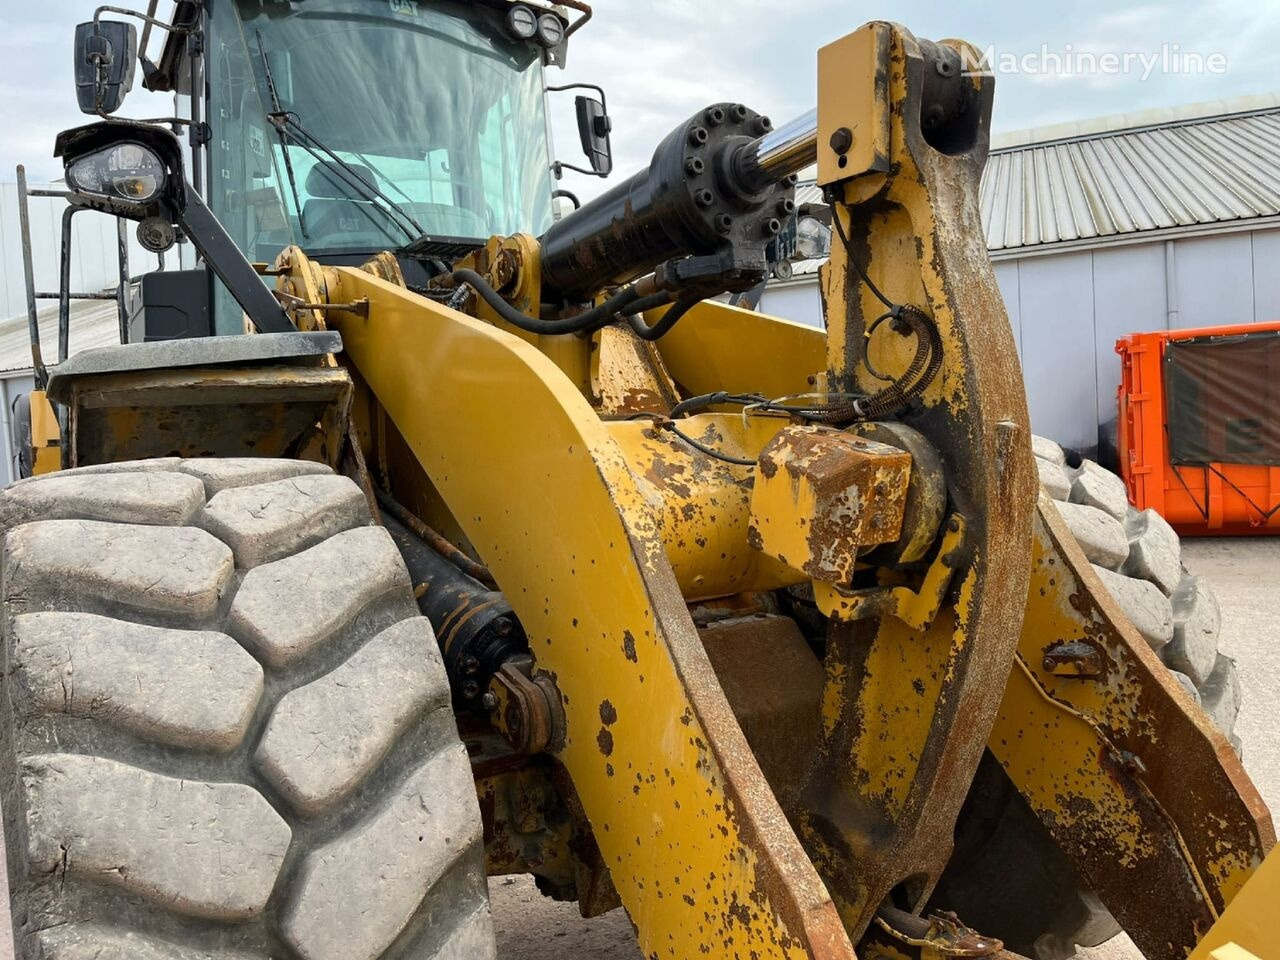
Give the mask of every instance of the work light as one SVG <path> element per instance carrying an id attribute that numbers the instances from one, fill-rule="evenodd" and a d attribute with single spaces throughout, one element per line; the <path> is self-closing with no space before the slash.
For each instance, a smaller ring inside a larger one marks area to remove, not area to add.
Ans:
<path id="1" fill-rule="evenodd" d="M 537 25 L 537 39 L 540 44 L 549 49 L 558 46 L 565 38 L 565 30 L 563 22 L 555 14 L 547 13 L 538 18 Z"/>
<path id="2" fill-rule="evenodd" d="M 529 7 L 522 5 L 516 5 L 509 10 L 507 18 L 507 27 L 513 37 L 520 40 L 532 40 L 538 32 L 539 26 L 537 16 Z"/>

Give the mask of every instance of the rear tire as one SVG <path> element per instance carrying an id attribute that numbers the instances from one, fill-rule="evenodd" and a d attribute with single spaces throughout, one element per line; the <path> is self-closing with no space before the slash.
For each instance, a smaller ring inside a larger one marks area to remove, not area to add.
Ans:
<path id="1" fill-rule="evenodd" d="M 4 667 L 0 769 L 15 946 L 20 960 L 381 960 L 469 960 L 495 957 L 484 872 L 480 816 L 467 756 L 458 739 L 445 673 L 430 625 L 417 611 L 401 556 L 385 531 L 373 524 L 359 487 L 318 465 L 291 460 L 168 460 L 91 467 L 18 482 L 1 495 Z"/>
<path id="2" fill-rule="evenodd" d="M 1102 582 L 1134 626 L 1174 676 L 1239 750 L 1233 730 L 1239 707 L 1239 689 L 1235 662 L 1218 650 L 1221 623 L 1217 601 L 1207 583 L 1182 567 L 1180 538 L 1155 511 L 1138 511 L 1130 506 L 1123 480 L 1088 459 L 1073 467 L 1059 444 L 1036 436 L 1034 450 L 1042 484 Z M 1121 933 L 1121 928 L 1081 877 L 993 757 L 986 753 L 957 824 L 956 851 L 933 896 L 932 906 L 954 910 L 977 930 L 1002 938 L 1010 950 L 1039 960 L 1068 960 L 1079 947 L 1093 947 Z M 1018 884 L 1009 885 L 1006 878 L 1017 875 Z"/>

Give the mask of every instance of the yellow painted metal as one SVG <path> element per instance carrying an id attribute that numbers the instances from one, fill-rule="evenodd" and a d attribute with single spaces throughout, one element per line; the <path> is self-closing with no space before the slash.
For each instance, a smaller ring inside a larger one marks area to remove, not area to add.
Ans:
<path id="1" fill-rule="evenodd" d="M 331 313 L 327 320 L 343 334 L 346 355 L 387 412 L 515 608 L 541 668 L 552 674 L 564 697 L 568 737 L 559 757 L 568 770 L 646 955 L 679 960 L 702 956 L 852 960 L 854 953 L 829 897 L 764 781 L 706 659 L 661 541 L 659 512 L 627 465 L 618 443 L 572 382 L 528 342 L 359 271 L 339 268 L 328 285 L 332 302 L 370 298 L 368 317 Z"/>
<path id="2" fill-rule="evenodd" d="M 854 590 L 841 587 L 837 584 L 813 581 L 815 600 L 822 614 L 838 622 L 848 622 L 875 617 L 893 617 L 914 630 L 927 630 L 939 613 L 952 582 L 954 569 L 960 558 L 965 536 L 965 521 L 961 515 L 954 515 L 949 520 L 934 559 L 927 569 L 919 586 L 889 583 L 877 587 Z"/>
<path id="3" fill-rule="evenodd" d="M 613 325 L 599 331 L 592 357 L 592 393 L 602 417 L 624 416 L 641 412 L 667 414 L 681 398 L 664 365 L 654 344 L 643 341 L 630 329 L 622 325 Z"/>
<path id="4" fill-rule="evenodd" d="M 34 475 L 41 475 L 57 471 L 61 468 L 60 427 L 56 413 L 44 390 L 33 390 L 28 394 L 31 419 L 31 441 L 34 455 L 32 459 Z"/>
<path id="5" fill-rule="evenodd" d="M 809 425 L 795 425 L 781 430 L 760 456 L 751 496 L 750 541 L 755 548 L 814 579 L 835 584 L 850 582 L 861 550 L 899 539 L 912 458 L 902 450 L 833 429 Z"/>
<path id="6" fill-rule="evenodd" d="M 825 186 L 871 172 L 887 173 L 890 168 L 890 93 L 887 74 L 890 36 L 888 31 L 869 25 L 820 49 L 818 53 L 818 155 L 817 184 Z M 838 153 L 832 146 L 847 132 L 849 147 Z"/>
<path id="7" fill-rule="evenodd" d="M 990 741 L 991 750 L 1057 840 L 1148 957 L 1181 957 L 1192 947 L 1244 886 L 1274 842 L 1274 830 L 1264 805 L 1232 750 L 1117 609 L 1047 497 L 1041 496 L 1035 531 L 1031 584 L 1018 655 Z M 1070 642 L 1095 648 L 1104 669 L 1096 679 L 1055 675 L 1044 656 L 1051 645 Z"/>
<path id="8" fill-rule="evenodd" d="M 929 144 L 923 129 L 925 71 L 933 67 L 913 35 L 890 23 L 872 23 L 826 57 L 818 117 L 820 179 L 831 131 L 847 125 L 868 154 L 838 172 L 853 173 L 833 211 L 850 245 L 837 239 L 821 276 L 827 326 L 827 386 L 833 391 L 871 394 L 885 387 L 865 361 L 887 376 L 902 376 L 916 348 L 914 337 L 900 336 L 885 322 L 868 343 L 870 325 L 889 309 L 862 279 L 863 269 L 892 303 L 913 305 L 933 321 L 941 341 L 943 364 L 910 422 L 940 454 L 965 527 L 936 616 L 915 616 L 918 627 L 892 615 L 834 626 L 827 643 L 824 737 L 800 814 L 800 830 L 851 931 L 864 931 L 878 906 L 893 891 L 913 908 L 921 906 L 949 858 L 955 822 L 997 711 L 991 692 L 1006 683 L 1021 620 L 1035 485 L 1026 404 L 1015 346 L 985 248 L 977 198 L 992 98 L 991 78 L 960 78 L 972 100 L 963 120 L 972 136 L 946 153 Z M 919 574 L 904 573 L 895 587 L 919 582 Z M 887 143 L 887 165 L 877 154 Z"/>
<path id="9" fill-rule="evenodd" d="M 732 393 L 759 393 L 773 398 L 815 390 L 819 373 L 826 367 L 827 340 L 822 330 L 713 301 L 704 301 L 691 309 L 681 321 L 658 342 L 657 349 L 673 380 L 689 395 L 726 391 Z"/>
<path id="10" fill-rule="evenodd" d="M 1208 956 L 1213 960 L 1264 960 L 1261 956 L 1252 953 L 1232 941 L 1213 950 Z M 1274 939 L 1270 937 L 1269 942 Z"/>
<path id="11" fill-rule="evenodd" d="M 753 468 L 725 462 L 703 454 L 651 421 L 614 421 L 607 425 L 643 495 L 652 505 L 665 552 L 683 596 L 690 601 L 782 587 L 806 581 L 806 575 L 752 548 L 748 539 Z M 681 430 L 712 449 L 742 459 L 753 459 L 788 421 L 770 417 L 743 418 L 735 415 L 705 414 L 681 420 Z"/>

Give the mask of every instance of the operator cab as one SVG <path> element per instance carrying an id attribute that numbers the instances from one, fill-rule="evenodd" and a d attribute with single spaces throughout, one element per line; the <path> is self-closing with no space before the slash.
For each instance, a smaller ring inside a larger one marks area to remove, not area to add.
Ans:
<path id="1" fill-rule="evenodd" d="M 97 18 L 77 29 L 77 91 L 83 111 L 105 118 L 120 107 L 139 63 L 146 89 L 174 93 L 178 116 L 137 126 L 180 135 L 182 156 L 168 176 L 187 181 L 186 194 L 202 200 L 211 216 L 202 219 L 249 263 L 271 263 L 286 246 L 297 245 L 321 262 L 361 263 L 380 251 L 396 251 L 409 282 L 424 284 L 438 267 L 429 255 L 461 255 L 497 235 L 544 232 L 552 223 L 556 180 L 564 168 L 606 176 L 611 165 L 604 97 L 578 96 L 579 130 L 591 169 L 553 162 L 547 107 L 548 88 L 544 68 L 563 64 L 569 37 L 591 17 L 586 4 L 473 0 L 177 0 L 169 23 L 134 14 L 144 25 L 140 51 L 134 24 Z M 210 259 L 207 242 L 196 244 L 205 264 L 158 282 L 143 280 L 131 308 L 130 341 L 245 332 L 245 300 Z M 152 214 L 139 230 L 144 246 L 158 252 L 193 236 L 191 224 L 166 225 Z M 116 202 L 112 208 L 72 191 L 70 201 L 142 221 L 142 214 Z M 147 40 L 154 26 L 168 34 L 156 63 L 146 60 Z M 133 122 L 111 119 L 122 140 Z M 69 171 L 77 157 L 63 153 Z"/>

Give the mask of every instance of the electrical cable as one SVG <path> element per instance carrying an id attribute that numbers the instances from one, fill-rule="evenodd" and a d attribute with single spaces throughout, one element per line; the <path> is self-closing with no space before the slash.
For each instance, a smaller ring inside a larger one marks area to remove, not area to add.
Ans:
<path id="1" fill-rule="evenodd" d="M 832 203 L 833 223 L 844 248 L 847 261 L 871 291 L 888 309 L 868 325 L 864 333 L 863 364 L 874 378 L 889 382 L 888 386 L 869 396 L 845 400 L 826 406 L 819 416 L 811 417 L 819 422 L 835 424 L 861 420 L 875 420 L 899 411 L 918 398 L 936 377 L 942 366 L 942 340 L 934 322 L 924 311 L 914 305 L 893 303 L 875 284 L 855 257 L 848 234 L 841 219 L 839 204 Z M 892 320 L 895 331 L 903 335 L 912 334 L 916 337 L 916 351 L 906 371 L 896 379 L 888 377 L 876 369 L 869 357 L 869 340 L 885 320 Z"/>
<path id="2" fill-rule="evenodd" d="M 670 421 L 662 421 L 659 425 L 661 429 L 667 430 L 696 450 L 704 454 L 720 461 L 740 466 L 754 467 L 758 461 L 754 459 L 748 459 L 736 457 L 716 450 L 696 440 L 683 432 Z"/>
<path id="3" fill-rule="evenodd" d="M 764 396 L 756 394 L 732 394 L 725 391 L 719 391 L 711 393 L 693 396 L 681 401 L 674 406 L 668 415 L 670 419 L 674 420 L 685 416 L 691 412 L 715 405 L 739 404 L 746 406 L 756 404 L 765 404 L 769 402 Z"/>

